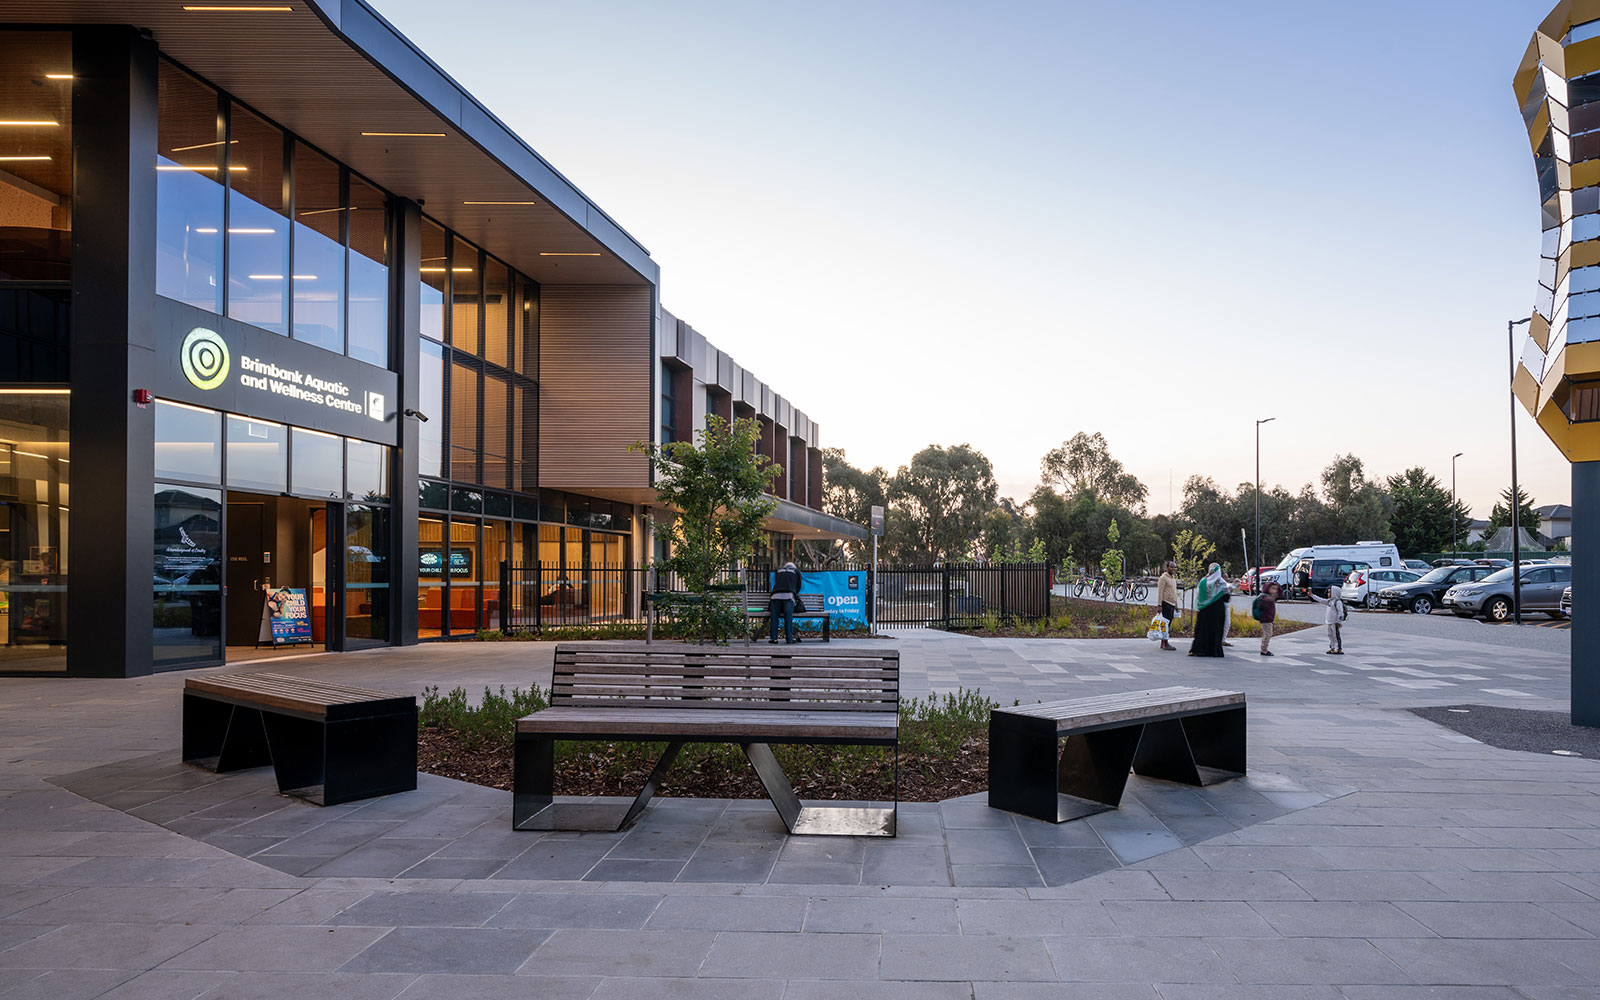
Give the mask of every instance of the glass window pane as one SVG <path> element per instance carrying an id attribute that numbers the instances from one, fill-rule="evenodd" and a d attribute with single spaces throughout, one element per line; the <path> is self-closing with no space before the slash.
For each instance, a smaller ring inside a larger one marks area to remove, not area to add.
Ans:
<path id="1" fill-rule="evenodd" d="M 346 637 L 353 639 L 387 640 L 389 636 L 390 531 L 389 524 L 390 513 L 388 508 L 352 505 L 346 511 L 345 577 Z"/>
<path id="2" fill-rule="evenodd" d="M 216 411 L 158 400 L 155 405 L 155 473 L 156 477 L 216 483 L 221 482 L 221 415 Z"/>
<path id="3" fill-rule="evenodd" d="M 505 489 L 511 486 L 508 455 L 510 431 L 510 385 L 504 378 L 485 373 L 483 385 L 483 484 Z"/>
<path id="4" fill-rule="evenodd" d="M 158 108 L 156 290 L 160 294 L 217 314 L 222 310 L 220 270 L 222 240 L 224 144 L 216 92 L 164 60 L 159 65 Z"/>
<path id="5" fill-rule="evenodd" d="M 512 516 L 512 498 L 506 494 L 494 492 L 486 492 L 483 496 L 483 511 L 487 516 L 508 517 Z"/>
<path id="6" fill-rule="evenodd" d="M 419 505 L 424 508 L 439 510 L 447 510 L 449 505 L 449 488 L 447 484 L 431 480 L 419 480 L 418 487 Z"/>
<path id="7" fill-rule="evenodd" d="M 0 132 L 0 230 L 4 236 L 4 249 L 0 251 L 0 279 L 41 280 L 70 280 L 71 228 L 73 181 L 71 104 L 72 81 L 50 79 L 46 74 L 72 73 L 72 36 L 66 32 L 0 31 L 0 50 L 4 72 L 0 77 L 0 116 L 10 121 Z"/>
<path id="8" fill-rule="evenodd" d="M 478 371 L 454 361 L 451 366 L 450 436 L 451 440 L 451 455 L 450 478 L 455 481 L 480 482 L 477 465 L 479 420 L 478 407 Z"/>
<path id="9" fill-rule="evenodd" d="M 354 500 L 382 501 L 390 499 L 389 478 L 389 450 L 386 446 L 350 438 L 347 442 L 347 498 Z"/>
<path id="10" fill-rule="evenodd" d="M 450 524 L 450 544 L 447 556 L 450 583 L 449 594 L 450 610 L 448 628 L 451 634 L 471 633 L 479 627 L 479 591 L 476 574 L 482 562 L 478 546 L 479 525 L 478 521 L 452 518 Z"/>
<path id="11" fill-rule="evenodd" d="M 346 213 L 342 204 L 340 170 L 336 163 L 297 142 L 294 157 L 294 263 L 291 279 L 294 300 L 293 319 L 294 338 L 341 354 L 344 350 L 344 268 L 343 229 Z"/>
<path id="12" fill-rule="evenodd" d="M 444 571 L 445 565 L 444 520 L 437 517 L 420 517 L 418 524 L 418 542 L 419 560 L 416 569 L 418 576 L 418 638 L 442 636 L 444 628 Z"/>
<path id="13" fill-rule="evenodd" d="M 154 578 L 153 657 L 158 666 L 182 662 L 221 659 L 221 491 L 156 484 L 154 488 Z"/>
<path id="14" fill-rule="evenodd" d="M 538 321 L 539 293 L 537 284 L 525 278 L 518 277 L 519 300 L 517 321 L 519 325 L 515 345 L 515 370 L 535 380 L 539 378 L 539 334 Z"/>
<path id="15" fill-rule="evenodd" d="M 283 132 L 235 103 L 230 110 L 229 158 L 228 277 L 228 316 L 280 334 L 287 334 L 288 220 L 284 217 Z"/>
<path id="16" fill-rule="evenodd" d="M 348 352 L 351 357 L 381 367 L 389 365 L 388 289 L 388 232 L 387 199 L 383 192 L 352 175 L 349 179 L 349 293 Z"/>
<path id="17" fill-rule="evenodd" d="M 452 288 L 451 342 L 457 349 L 473 355 L 479 354 L 479 318 L 480 274 L 477 248 L 462 240 L 455 239 L 451 268 Z"/>
<path id="18" fill-rule="evenodd" d="M 486 258 L 484 269 L 484 359 L 505 369 L 510 366 L 509 327 L 511 313 L 511 273 L 505 265 L 491 258 Z"/>
<path id="19" fill-rule="evenodd" d="M 454 487 L 451 492 L 451 509 L 456 512 L 463 513 L 481 514 L 483 510 L 483 493 L 477 490 L 459 487 Z"/>
<path id="20" fill-rule="evenodd" d="M 444 350 L 441 346 L 424 340 L 420 344 L 419 404 L 420 412 L 430 418 L 426 422 L 418 421 L 419 475 L 443 477 L 443 444 L 446 424 L 444 402 L 444 381 L 445 377 Z"/>
<path id="21" fill-rule="evenodd" d="M 340 437 L 300 428 L 292 428 L 292 474 L 291 481 L 294 493 L 303 496 L 343 498 L 343 445 Z"/>
<path id="22" fill-rule="evenodd" d="M 515 466 L 515 482 L 513 487 L 528 492 L 536 492 L 538 484 L 538 423 L 537 386 L 519 385 L 514 386 L 513 444 L 512 449 Z"/>
<path id="23" fill-rule="evenodd" d="M 422 336 L 441 342 L 445 340 L 444 299 L 448 287 L 449 277 L 446 234 L 442 228 L 425 217 L 422 221 L 420 274 L 420 331 Z"/>
<path id="24" fill-rule="evenodd" d="M 287 491 L 286 428 L 281 424 L 228 415 L 226 423 L 227 486 L 279 494 Z"/>
<path id="25" fill-rule="evenodd" d="M 0 500 L 0 601 L 0 674 L 9 670 L 64 672 L 68 638 L 67 593 L 69 580 L 70 452 L 69 444 L 70 396 L 61 392 L 12 392 L 0 397 Z"/>
<path id="26" fill-rule="evenodd" d="M 500 566 L 503 561 L 510 561 L 508 525 L 505 521 L 488 520 L 483 523 L 482 542 L 482 558 L 479 565 L 478 579 L 483 587 L 483 629 L 497 629 L 501 628 L 500 609 L 503 600 L 500 591 Z"/>

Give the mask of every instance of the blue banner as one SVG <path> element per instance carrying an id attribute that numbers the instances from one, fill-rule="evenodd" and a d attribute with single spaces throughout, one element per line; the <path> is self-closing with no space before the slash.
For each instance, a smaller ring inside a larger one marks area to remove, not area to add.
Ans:
<path id="1" fill-rule="evenodd" d="M 819 609 L 807 606 L 808 611 L 825 610 L 829 612 L 834 623 L 846 626 L 854 625 L 867 626 L 867 594 L 868 574 L 861 571 L 807 571 L 802 573 L 801 593 L 805 595 L 822 594 L 824 607 Z"/>

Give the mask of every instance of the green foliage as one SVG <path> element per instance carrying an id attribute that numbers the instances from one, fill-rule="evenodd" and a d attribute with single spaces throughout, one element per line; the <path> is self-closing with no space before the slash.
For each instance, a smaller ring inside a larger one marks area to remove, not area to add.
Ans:
<path id="1" fill-rule="evenodd" d="M 997 504 L 997 489 L 990 460 L 966 443 L 945 448 L 934 444 L 920 451 L 888 481 L 889 521 L 886 542 L 888 559 L 903 562 L 926 562 L 963 559 L 970 556 L 981 532 L 986 514 Z"/>
<path id="2" fill-rule="evenodd" d="M 883 468 L 877 467 L 864 471 L 851 465 L 847 460 L 843 449 L 828 448 L 823 450 L 824 483 L 823 510 L 827 513 L 859 525 L 870 525 L 871 506 L 886 506 L 888 474 Z M 848 558 L 859 559 L 871 551 L 871 542 L 853 541 L 845 542 Z"/>
<path id="3" fill-rule="evenodd" d="M 1069 499 L 1088 494 L 1108 504 L 1125 508 L 1142 514 L 1148 493 L 1147 487 L 1110 455 L 1108 444 L 1103 434 L 1079 432 L 1060 446 L 1047 452 L 1040 463 L 1044 488 L 1059 488 Z"/>
<path id="4" fill-rule="evenodd" d="M 755 452 L 760 438 L 758 422 L 744 418 L 729 422 L 716 415 L 709 415 L 696 443 L 672 442 L 660 447 L 640 442 L 632 448 L 647 452 L 656 471 L 656 493 L 662 505 L 680 512 L 672 527 L 673 553 L 661 566 L 677 573 L 690 593 L 703 596 L 723 573 L 748 557 L 763 536 L 765 519 L 776 509 L 777 501 L 770 493 L 781 468 Z M 702 641 L 727 642 L 731 620 L 725 607 L 711 600 L 681 609 Z"/>
<path id="5" fill-rule="evenodd" d="M 1102 555 L 1100 563 L 1103 577 L 1108 583 L 1116 584 L 1122 581 L 1123 552 L 1116 547 L 1121 534 L 1117 521 L 1113 518 L 1107 531 L 1107 538 L 1109 546 Z"/>
<path id="6" fill-rule="evenodd" d="M 534 684 L 527 692 L 514 687 L 508 696 L 503 685 L 497 693 L 486 687 L 482 699 L 475 705 L 469 703 L 466 689 L 459 686 L 441 696 L 439 686 L 424 687 L 424 699 L 418 715 L 418 728 L 434 728 L 450 730 L 459 735 L 466 750 L 476 750 L 491 744 L 502 745 L 509 751 L 514 740 L 516 720 L 549 706 L 547 693 Z"/>
<path id="7" fill-rule="evenodd" d="M 1173 544 L 1173 558 L 1177 564 L 1179 578 L 1187 587 L 1196 584 L 1207 572 L 1209 563 L 1215 552 L 1215 546 L 1197 533 L 1186 528 L 1178 532 Z"/>
<path id="8" fill-rule="evenodd" d="M 1499 499 L 1492 509 L 1489 518 L 1489 526 L 1485 534 L 1486 538 L 1491 537 L 1501 528 L 1511 526 L 1511 491 L 1508 487 L 1501 491 Z M 1518 489 L 1518 526 L 1536 536 L 1541 520 L 1534 507 L 1534 501 L 1519 484 Z"/>
<path id="9" fill-rule="evenodd" d="M 1456 537 L 1463 540 L 1471 524 L 1470 509 L 1464 504 L 1452 504 L 1451 495 L 1436 478 L 1420 467 L 1414 467 L 1386 479 L 1386 486 L 1394 507 L 1390 523 L 1396 543 L 1403 555 L 1410 556 L 1418 553 L 1450 550 L 1452 539 L 1452 511 L 1455 519 Z"/>

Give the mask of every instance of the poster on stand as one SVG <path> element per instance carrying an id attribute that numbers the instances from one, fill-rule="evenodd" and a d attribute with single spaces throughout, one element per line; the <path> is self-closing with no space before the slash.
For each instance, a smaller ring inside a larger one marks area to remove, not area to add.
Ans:
<path id="1" fill-rule="evenodd" d="M 258 641 L 264 643 L 270 641 L 273 646 L 313 643 L 307 593 L 304 589 L 286 588 L 269 588 L 264 593 L 264 602 L 261 625 Z"/>

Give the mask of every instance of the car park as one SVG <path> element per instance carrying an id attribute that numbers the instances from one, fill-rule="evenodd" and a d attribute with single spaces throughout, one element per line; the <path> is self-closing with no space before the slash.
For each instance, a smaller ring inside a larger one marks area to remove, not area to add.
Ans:
<path id="1" fill-rule="evenodd" d="M 1326 545 L 1297 548 L 1288 553 L 1275 567 L 1262 571 L 1259 575 L 1261 582 L 1276 582 L 1285 596 L 1294 596 L 1297 591 L 1296 569 L 1303 560 L 1341 560 L 1350 564 L 1351 569 L 1357 564 L 1380 568 L 1394 568 L 1402 565 L 1397 547 L 1390 543 L 1367 541 L 1351 545 Z M 1342 580 L 1349 570 L 1334 579 L 1325 581 L 1318 589 L 1323 589 Z"/>
<path id="2" fill-rule="evenodd" d="M 1496 569 L 1502 569 L 1512 566 L 1511 560 L 1500 558 L 1478 558 L 1473 561 L 1479 565 L 1483 565 L 1490 566 Z M 1528 562 L 1524 559 L 1524 563 Z"/>
<path id="3" fill-rule="evenodd" d="M 1341 587 L 1341 598 L 1348 604 L 1357 604 L 1369 608 L 1377 607 L 1377 595 L 1382 589 L 1399 584 L 1415 582 L 1423 575 L 1407 569 L 1357 569 L 1349 574 Z"/>
<path id="4" fill-rule="evenodd" d="M 1448 566 L 1477 565 L 1475 561 L 1471 559 L 1446 557 L 1433 560 L 1432 567 L 1437 568 Z"/>
<path id="5" fill-rule="evenodd" d="M 1333 588 L 1340 587 L 1349 576 L 1360 570 L 1366 570 L 1370 567 L 1364 562 L 1330 559 L 1302 559 L 1295 567 L 1290 597 L 1305 597 L 1312 594 L 1327 596 Z"/>
<path id="6" fill-rule="evenodd" d="M 1404 568 L 1411 570 L 1419 575 L 1424 574 L 1431 568 L 1430 565 L 1422 560 L 1413 558 L 1401 561 Z"/>
<path id="7" fill-rule="evenodd" d="M 1267 566 L 1249 570 L 1240 577 L 1238 587 L 1241 593 L 1248 594 L 1253 594 L 1257 592 L 1257 581 L 1265 574 L 1269 574 L 1275 567 Z"/>
<path id="8" fill-rule="evenodd" d="M 1497 571 L 1479 581 L 1461 583 L 1450 588 L 1442 598 L 1442 604 L 1461 617 L 1483 617 L 1492 622 L 1510 621 L 1515 615 L 1514 569 L 1508 567 Z M 1562 617 L 1563 592 L 1571 583 L 1571 565 L 1536 564 L 1521 566 L 1520 602 L 1523 612 L 1541 612 L 1555 618 Z"/>
<path id="9" fill-rule="evenodd" d="M 1479 581 L 1492 574 L 1489 567 L 1468 564 L 1460 566 L 1449 565 L 1435 568 L 1415 581 L 1390 586 L 1379 591 L 1376 603 L 1379 608 L 1427 615 L 1440 606 L 1443 596 L 1452 586 Z"/>
<path id="10" fill-rule="evenodd" d="M 1571 586 L 1567 586 L 1563 592 L 1560 606 L 1563 617 L 1570 618 L 1572 611 L 1572 590 Z"/>

